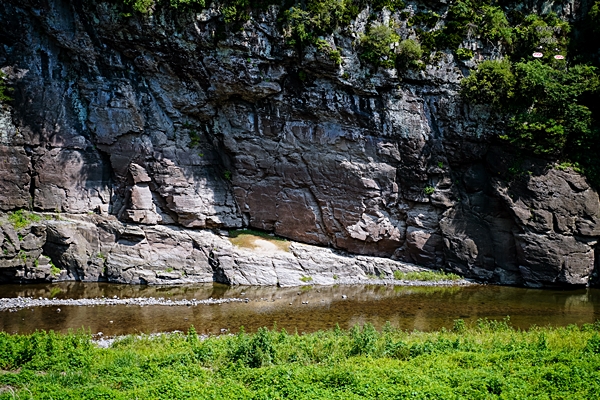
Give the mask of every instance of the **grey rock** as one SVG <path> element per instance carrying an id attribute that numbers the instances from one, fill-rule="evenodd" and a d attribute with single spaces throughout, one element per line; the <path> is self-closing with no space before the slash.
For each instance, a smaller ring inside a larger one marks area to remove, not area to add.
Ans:
<path id="1" fill-rule="evenodd" d="M 7 0 L 0 5 L 0 64 L 15 89 L 15 101 L 0 105 L 0 211 L 30 208 L 50 214 L 65 213 L 63 220 L 49 220 L 21 234 L 4 225 L 0 234 L 3 280 L 106 280 L 128 283 L 176 283 L 217 281 L 231 284 L 298 285 L 301 277 L 312 277 L 314 283 L 334 284 L 333 274 L 351 280 L 421 267 L 444 269 L 496 283 L 538 285 L 582 285 L 594 280 L 600 233 L 599 194 L 577 172 L 546 169 L 542 160 L 526 160 L 532 173 L 512 179 L 505 172 L 513 157 L 494 143 L 504 127 L 488 106 L 463 105 L 457 86 L 469 65 L 444 52 L 422 71 L 373 70 L 360 59 L 355 43 L 371 22 L 367 10 L 362 10 L 348 31 L 340 30 L 322 38 L 341 54 L 343 65 L 336 65 L 321 51 L 309 45 L 301 56 L 285 43 L 275 7 L 252 11 L 252 20 L 222 37 L 215 36 L 216 25 L 222 23 L 219 2 L 198 13 L 167 11 L 159 6 L 151 17 L 135 15 L 125 19 L 109 1 Z M 233 247 L 226 238 L 210 233 L 243 227 L 262 229 L 293 240 L 289 253 L 250 251 Z M 415 36 L 400 13 L 383 10 L 377 20 L 394 25 L 402 39 Z M 64 272 L 55 277 L 43 270 L 30 270 L 42 250 Z M 482 59 L 496 57 L 496 50 L 474 38 L 464 43 Z M 17 256 L 22 249 L 28 256 L 26 263 Z"/>

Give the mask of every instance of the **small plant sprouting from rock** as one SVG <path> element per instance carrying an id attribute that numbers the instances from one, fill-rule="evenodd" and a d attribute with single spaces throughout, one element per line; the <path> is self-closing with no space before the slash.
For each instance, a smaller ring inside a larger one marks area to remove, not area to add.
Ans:
<path id="1" fill-rule="evenodd" d="M 51 269 L 51 275 L 56 277 L 56 276 L 60 275 L 61 271 L 58 267 L 56 267 L 52 261 L 49 261 L 49 262 Z"/>
<path id="2" fill-rule="evenodd" d="M 190 143 L 189 144 L 190 147 L 194 147 L 200 144 L 200 137 L 199 133 L 195 130 L 189 130 L 188 134 L 190 139 Z"/>
<path id="3" fill-rule="evenodd" d="M 403 272 L 396 270 L 393 275 L 395 280 L 420 281 L 457 281 L 461 279 L 461 276 L 451 273 L 447 273 L 443 271 L 429 271 L 407 272 Z"/>
<path id="4" fill-rule="evenodd" d="M 424 194 L 426 195 L 430 195 L 434 193 L 435 192 L 435 188 L 433 186 L 429 185 L 423 189 Z"/>
<path id="5" fill-rule="evenodd" d="M 226 169 L 223 173 L 223 175 L 225 179 L 225 180 L 230 181 L 232 177 L 232 175 L 231 171 L 227 170 Z"/>
<path id="6" fill-rule="evenodd" d="M 302 276 L 300 279 L 301 281 L 305 283 L 312 282 L 313 280 L 313 278 L 309 276 Z"/>
<path id="7" fill-rule="evenodd" d="M 12 100 L 6 93 L 11 90 L 10 88 L 6 87 L 5 78 L 6 80 L 6 76 L 1 70 L 0 72 L 0 103 L 10 101 Z"/>
<path id="8" fill-rule="evenodd" d="M 457 57 L 461 60 L 468 60 L 474 57 L 474 53 L 472 50 L 463 48 L 460 48 L 456 50 L 456 53 Z"/>
<path id="9" fill-rule="evenodd" d="M 170 267 L 168 268 L 167 269 L 166 267 L 165 272 L 170 273 L 174 271 L 174 269 Z"/>
<path id="10" fill-rule="evenodd" d="M 38 222 L 41 220 L 40 216 L 23 210 L 22 209 L 14 212 L 9 213 L 8 218 L 11 223 L 15 229 L 20 229 L 24 228 L 28 226 L 33 222 Z"/>

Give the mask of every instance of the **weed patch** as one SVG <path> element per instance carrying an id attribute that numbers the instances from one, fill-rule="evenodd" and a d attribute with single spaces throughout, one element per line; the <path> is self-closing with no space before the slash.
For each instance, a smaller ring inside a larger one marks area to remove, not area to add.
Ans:
<path id="1" fill-rule="evenodd" d="M 91 334 L 81 331 L 64 335 L 40 331 L 30 335 L 10 335 L 0 331 L 0 399 L 34 398 L 167 398 L 172 399 L 195 398 L 231 399 L 270 398 L 325 399 L 384 398 L 565 398 L 595 398 L 600 388 L 597 376 L 600 367 L 598 325 L 571 326 L 563 328 L 535 328 L 525 331 L 512 329 L 508 321 L 481 320 L 471 326 L 457 320 L 454 330 L 433 332 L 402 331 L 387 324 L 380 333 L 372 325 L 356 326 L 347 331 L 339 328 L 302 335 L 261 328 L 255 333 L 246 333 L 242 328 L 238 334 L 200 339 L 192 326 L 187 333 L 152 336 L 129 336 L 116 342 L 109 348 L 98 348 L 92 344 Z"/>
<path id="2" fill-rule="evenodd" d="M 400 280 L 417 281 L 457 281 L 461 279 L 461 276 L 451 273 L 447 273 L 443 271 L 430 271 L 408 272 L 394 271 L 394 279 Z"/>

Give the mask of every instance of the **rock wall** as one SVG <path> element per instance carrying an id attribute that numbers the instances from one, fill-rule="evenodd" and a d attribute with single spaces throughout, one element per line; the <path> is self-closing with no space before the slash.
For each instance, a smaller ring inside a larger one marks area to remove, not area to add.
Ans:
<path id="1" fill-rule="evenodd" d="M 488 282 L 523 285 L 587 285 L 597 264 L 600 212 L 598 195 L 578 173 L 549 168 L 539 160 L 519 160 L 516 174 L 514 155 L 495 139 L 502 130 L 487 108 L 464 105 L 458 95 L 458 84 L 470 65 L 444 53 L 423 71 L 376 70 L 360 61 L 353 40 L 367 27 L 368 17 L 364 12 L 344 30 L 323 38 L 342 54 L 341 66 L 310 46 L 300 53 L 287 46 L 277 22 L 277 6 L 254 14 L 240 29 L 224 31 L 218 4 L 198 13 L 159 9 L 151 16 L 125 16 L 115 2 L 54 0 L 4 0 L 0 6 L 0 67 L 11 79 L 14 101 L 0 108 L 0 211 L 31 207 L 34 211 L 70 213 L 74 222 L 45 223 L 47 234 L 44 251 L 62 271 L 61 279 L 106 279 L 127 282 L 165 280 L 152 271 L 147 279 L 133 270 L 166 270 L 170 258 L 190 260 L 180 269 L 202 281 L 216 279 L 201 250 L 214 240 L 208 231 L 255 227 L 300 242 L 456 272 Z M 412 33 L 398 14 L 379 13 L 382 22 L 393 20 L 403 39 Z M 265 277 L 242 280 L 218 278 L 233 283 L 277 283 L 266 271 Z M 222 261 L 223 268 L 247 268 L 233 261 Z M 145 241 L 153 245 L 145 250 L 130 244 Z M 491 56 L 485 48 L 478 49 L 479 57 Z M 114 255 L 105 260 L 97 253 L 108 254 L 109 247 Z"/>

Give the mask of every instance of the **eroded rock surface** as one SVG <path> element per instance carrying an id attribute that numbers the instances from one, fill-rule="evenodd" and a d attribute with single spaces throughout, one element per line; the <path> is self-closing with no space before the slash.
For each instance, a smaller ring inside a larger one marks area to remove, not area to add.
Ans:
<path id="1" fill-rule="evenodd" d="M 323 276 L 329 267 L 342 277 L 376 269 L 389 273 L 395 261 L 460 272 L 466 276 L 503 284 L 554 285 L 586 285 L 597 266 L 600 215 L 598 195 L 577 172 L 545 169 L 541 163 L 529 159 L 530 170 L 516 176 L 507 175 L 512 160 L 495 140 L 502 127 L 492 124 L 488 108 L 463 105 L 457 91 L 467 65 L 444 53 L 423 71 L 376 70 L 360 61 L 352 38 L 363 33 L 368 22 L 363 12 L 348 29 L 325 38 L 343 57 L 340 67 L 310 45 L 301 55 L 287 47 L 277 22 L 277 6 L 257 13 L 239 29 L 214 34 L 222 25 L 218 3 L 199 13 L 158 10 L 151 16 L 125 16 L 115 3 L 97 1 L 7 0 L 0 3 L 0 66 L 15 89 L 13 103 L 0 105 L 0 211 L 31 207 L 38 212 L 69 213 L 70 219 L 46 221 L 44 251 L 62 271 L 57 278 L 145 283 L 217 280 L 234 284 L 290 284 L 307 271 Z M 243 227 L 257 228 L 322 248 L 293 245 L 292 254 L 240 255 L 207 229 L 233 229 Z M 3 268 L 26 271 L 7 244 Z M 403 39 L 410 34 L 399 14 L 381 13 L 380 19 L 394 20 Z M 342 261 L 327 247 L 359 255 L 388 258 L 389 265 L 372 258 L 347 257 Z M 11 273 L 12 279 L 52 279 L 52 274 Z"/>

